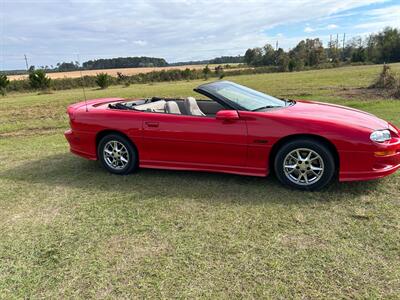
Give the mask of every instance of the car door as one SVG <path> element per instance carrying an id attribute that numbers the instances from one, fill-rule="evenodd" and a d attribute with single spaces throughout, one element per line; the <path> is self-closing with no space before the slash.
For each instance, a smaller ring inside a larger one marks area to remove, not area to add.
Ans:
<path id="1" fill-rule="evenodd" d="M 148 113 L 143 121 L 143 138 L 141 158 L 141 162 L 145 163 L 158 163 L 165 162 L 181 164 L 219 165 L 232 166 L 244 166 L 246 162 L 247 150 L 247 130 L 245 121 L 240 119 L 229 122 L 218 120 L 214 117 L 183 115 L 179 115 L 160 113 Z"/>

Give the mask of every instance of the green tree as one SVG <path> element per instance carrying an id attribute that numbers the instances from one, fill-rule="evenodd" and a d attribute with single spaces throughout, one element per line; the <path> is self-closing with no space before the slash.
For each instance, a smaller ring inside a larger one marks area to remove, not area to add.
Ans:
<path id="1" fill-rule="evenodd" d="M 371 34 L 367 40 L 367 52 L 368 60 L 376 63 L 393 62 L 400 61 L 400 32 L 398 29 L 387 27 L 381 32 L 377 34 Z"/>
<path id="2" fill-rule="evenodd" d="M 278 66 L 280 71 L 285 72 L 289 70 L 289 55 L 281 48 L 279 48 L 276 52 L 276 65 Z"/>
<path id="3" fill-rule="evenodd" d="M 275 50 L 274 49 L 270 44 L 266 44 L 263 48 L 262 50 L 263 52 L 262 58 L 261 62 L 262 61 L 261 65 L 265 66 L 274 65 L 276 64 L 275 54 Z"/>
<path id="4" fill-rule="evenodd" d="M 345 47 L 342 52 L 342 57 L 343 61 L 350 61 L 354 62 L 353 57 L 354 57 L 358 56 L 353 53 L 357 52 L 357 50 L 364 49 L 364 47 L 363 42 L 361 37 L 354 37 L 347 42 Z M 363 60 L 356 60 L 357 62 L 360 61 L 365 61 Z M 329 54 L 330 53 L 327 53 L 328 57 L 330 57 Z"/>
<path id="5" fill-rule="evenodd" d="M 39 69 L 40 70 L 34 70 L 29 73 L 29 78 L 28 76 L 29 83 L 31 87 L 32 88 L 36 90 L 45 90 L 49 89 L 51 80 L 46 74 L 44 71 Z"/>
<path id="6" fill-rule="evenodd" d="M 365 49 L 361 46 L 361 47 L 354 49 L 353 53 L 352 51 L 351 60 L 353 62 L 365 62 L 367 59 L 367 53 Z"/>
<path id="7" fill-rule="evenodd" d="M 190 79 L 192 74 L 192 70 L 188 69 L 190 68 L 184 68 L 186 69 L 182 71 L 182 75 L 184 79 L 188 80 Z"/>
<path id="8" fill-rule="evenodd" d="M 4 96 L 6 93 L 6 89 L 10 82 L 6 75 L 4 74 L 0 74 L 0 94 Z"/>
<path id="9" fill-rule="evenodd" d="M 296 46 L 296 47 L 291 50 L 289 54 L 292 60 L 296 62 L 296 66 L 300 64 L 297 62 L 304 62 L 302 63 L 303 65 L 306 63 L 304 63 L 307 59 L 307 53 L 306 44 L 302 39 Z"/>
<path id="10" fill-rule="evenodd" d="M 256 53 L 255 49 L 248 49 L 245 53 L 244 58 L 244 62 L 248 65 L 252 65 L 255 60 L 256 54 Z"/>
<path id="11" fill-rule="evenodd" d="M 301 70 L 305 66 L 315 66 L 320 64 L 326 61 L 326 52 L 322 44 L 321 40 L 317 39 L 308 39 L 300 41 L 295 48 L 290 51 L 290 58 L 294 61 L 296 66 L 296 70 Z"/>
<path id="12" fill-rule="evenodd" d="M 224 70 L 222 66 L 220 65 L 218 65 L 215 69 L 215 73 L 221 80 L 225 75 Z"/>
<path id="13" fill-rule="evenodd" d="M 263 62 L 263 50 L 260 48 L 255 48 L 253 49 L 248 49 L 245 54 L 244 59 L 244 60 L 248 65 L 255 66 L 261 66 Z"/>
<path id="14" fill-rule="evenodd" d="M 290 58 L 288 67 L 290 72 L 295 71 L 300 71 L 304 69 L 304 61 L 301 59 L 294 57 L 292 58 Z"/>
<path id="15" fill-rule="evenodd" d="M 62 72 L 78 70 L 79 68 L 79 64 L 78 62 L 74 62 L 70 61 L 72 62 L 66 62 L 58 63 L 57 66 L 58 66 L 57 69 L 58 71 L 62 71 Z"/>
<path id="16" fill-rule="evenodd" d="M 205 80 L 207 80 L 211 71 L 208 65 L 206 65 L 202 71 L 204 75 Z"/>
<path id="17" fill-rule="evenodd" d="M 338 63 L 340 59 L 340 52 L 337 46 L 338 46 L 335 40 L 332 40 L 327 43 L 327 48 L 325 49 L 325 53 L 327 57 L 327 61 L 330 62 L 334 63 Z"/>
<path id="18" fill-rule="evenodd" d="M 96 75 L 96 83 L 101 89 L 105 89 L 110 85 L 111 81 L 111 76 L 106 73 L 100 73 Z"/>

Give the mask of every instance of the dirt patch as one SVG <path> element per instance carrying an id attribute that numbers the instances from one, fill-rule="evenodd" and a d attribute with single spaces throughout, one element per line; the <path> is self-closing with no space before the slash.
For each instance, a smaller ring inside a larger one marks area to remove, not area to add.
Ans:
<path id="1" fill-rule="evenodd" d="M 47 106 L 41 105 L 37 105 L 35 106 L 23 107 L 16 109 L 10 109 L 1 111 L 0 114 L 1 117 L 0 124 L 3 124 L 13 122 L 17 122 L 23 120 L 25 121 L 29 119 L 35 119 L 33 120 L 44 119 L 50 119 L 48 118 L 55 119 L 53 118 L 59 119 L 67 117 L 65 110 L 65 106 L 57 105 L 51 105 Z"/>
<path id="2" fill-rule="evenodd" d="M 49 128 L 44 127 L 44 128 L 24 129 L 22 130 L 0 133 L 0 138 L 20 137 L 30 136 L 37 135 L 48 135 L 52 134 L 59 133 L 62 128 L 52 127 L 47 127 Z"/>
<path id="3" fill-rule="evenodd" d="M 335 92 L 335 95 L 339 96 L 343 98 L 354 100 L 371 100 L 390 99 L 394 99 L 391 94 L 391 93 L 383 89 L 375 88 L 344 88 Z"/>

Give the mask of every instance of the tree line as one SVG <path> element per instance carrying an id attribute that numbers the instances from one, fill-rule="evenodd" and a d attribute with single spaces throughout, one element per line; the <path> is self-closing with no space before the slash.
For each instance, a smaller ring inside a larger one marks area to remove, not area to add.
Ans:
<path id="1" fill-rule="evenodd" d="M 55 68 L 47 68 L 50 70 L 58 71 L 62 72 L 71 71 L 82 69 L 87 70 L 106 69 L 123 68 L 155 67 L 177 66 L 186 65 L 213 64 L 215 64 L 243 63 L 243 56 L 222 56 L 207 60 L 196 61 L 192 61 L 173 63 L 169 63 L 163 58 L 147 57 L 143 56 L 141 57 L 123 57 L 107 59 L 103 59 L 91 60 L 85 62 L 84 61 L 81 68 L 77 61 L 66 62 L 58 63 Z M 46 69 L 44 66 L 42 69 Z"/>
<path id="2" fill-rule="evenodd" d="M 90 60 L 83 62 L 81 67 L 78 61 L 74 61 L 57 63 L 55 67 L 53 66 L 42 66 L 39 68 L 49 72 L 64 72 L 80 70 L 80 69 L 87 70 L 109 69 L 120 68 L 128 68 L 151 67 L 164 67 L 169 65 L 165 59 L 161 58 L 149 57 L 142 56 L 140 57 L 122 57 L 106 59 L 102 59 Z M 33 66 L 30 67 L 33 68 Z"/>
<path id="3" fill-rule="evenodd" d="M 223 56 L 205 60 L 187 61 L 173 63 L 169 63 L 170 66 L 193 65 L 197 65 L 216 64 L 232 64 L 243 63 L 244 61 L 244 57 L 240 55 L 237 56 Z"/>
<path id="4" fill-rule="evenodd" d="M 129 68 L 152 67 L 180 66 L 185 65 L 225 64 L 239 63 L 243 63 L 243 56 L 222 56 L 211 59 L 198 61 L 190 61 L 173 63 L 169 63 L 163 58 L 147 57 L 144 56 L 140 57 L 123 57 L 107 59 L 103 59 L 91 60 L 83 62 L 81 67 L 78 61 L 62 62 L 56 64 L 56 66 L 41 66 L 39 67 L 47 72 L 64 72 L 80 70 L 80 69 L 87 70 L 112 69 L 117 68 Z M 9 72 L 13 74 L 19 74 L 22 72 Z M 31 66 L 31 72 L 33 67 Z"/>
<path id="5" fill-rule="evenodd" d="M 169 65 L 164 58 L 147 57 L 143 56 L 141 57 L 121 57 L 117 58 L 105 59 L 90 60 L 83 63 L 82 66 L 83 69 L 93 70 L 100 69 L 123 68 L 151 67 L 164 67 Z"/>
<path id="6" fill-rule="evenodd" d="M 278 67 L 280 71 L 298 71 L 311 68 L 332 65 L 338 65 L 344 63 L 388 63 L 400 61 L 400 33 L 399 29 L 387 27 L 383 31 L 376 34 L 372 34 L 365 38 L 356 37 L 347 42 L 344 46 L 340 47 L 337 41 L 330 41 L 325 48 L 320 38 L 302 40 L 293 49 L 286 51 L 281 48 L 275 50 L 272 45 L 267 44 L 263 47 L 258 47 L 246 50 L 244 57 L 244 62 L 249 65 L 257 67 L 262 66 L 274 66 Z"/>

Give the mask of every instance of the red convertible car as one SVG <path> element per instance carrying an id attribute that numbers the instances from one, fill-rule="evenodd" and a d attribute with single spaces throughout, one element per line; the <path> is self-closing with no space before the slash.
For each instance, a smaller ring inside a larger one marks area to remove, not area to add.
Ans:
<path id="1" fill-rule="evenodd" d="M 192 97 L 181 99 L 157 97 L 131 100 L 117 98 L 99 99 L 78 103 L 68 107 L 71 128 L 65 134 L 73 153 L 92 160 L 100 160 L 105 169 L 116 174 L 127 174 L 139 168 L 151 168 L 221 172 L 257 176 L 266 176 L 272 171 L 283 184 L 301 189 L 312 190 L 324 187 L 336 177 L 341 181 L 364 180 L 379 178 L 391 174 L 400 168 L 400 131 L 395 126 L 371 114 L 347 107 L 317 102 L 279 99 L 228 81 L 218 81 L 201 85 L 194 90 L 208 99 L 198 100 Z"/>

